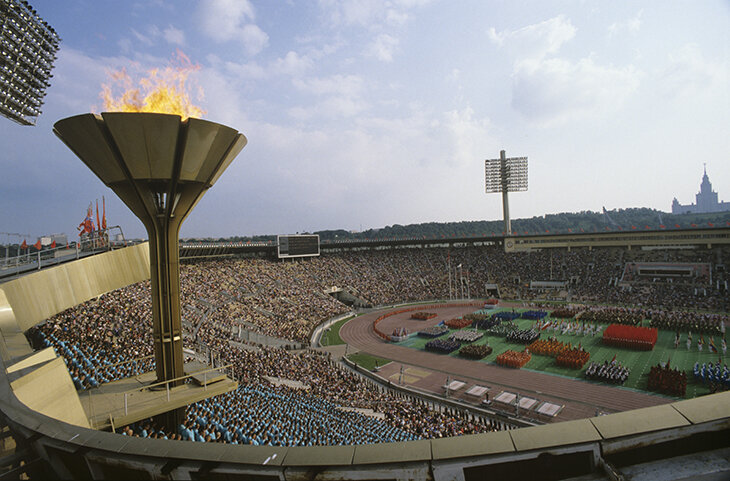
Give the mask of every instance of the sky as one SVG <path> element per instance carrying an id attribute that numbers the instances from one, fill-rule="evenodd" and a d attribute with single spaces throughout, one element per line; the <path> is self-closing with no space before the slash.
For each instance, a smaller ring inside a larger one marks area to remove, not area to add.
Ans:
<path id="1" fill-rule="evenodd" d="M 20 126 L 0 116 L 0 229 L 34 237 L 63 232 L 73 239 L 90 203 L 105 196 L 108 224 L 121 226 L 127 238 L 147 237 L 143 226 L 103 183 L 51 132 L 54 121 L 81 113 L 102 111 L 100 93 L 111 72 L 123 68 L 132 76 L 169 65 L 180 51 L 199 67 L 189 78 L 190 91 L 205 112 L 203 118 L 232 127 L 247 135 L 248 145 L 188 217 L 181 230 L 182 238 L 291 233 L 329 229 L 363 230 L 397 224 L 501 219 L 501 195 L 484 193 L 484 162 L 505 150 L 508 157 L 529 157 L 529 190 L 509 195 L 512 219 L 562 212 L 640 207 L 669 211 L 674 196 L 683 204 L 694 202 L 705 166 L 720 200 L 730 200 L 730 2 L 725 1 L 662 1 L 326 0 L 300 2 L 265 0 L 147 0 L 143 1 L 79 0 L 29 0 L 40 16 L 55 28 L 62 40 L 41 115 L 34 127 Z"/>

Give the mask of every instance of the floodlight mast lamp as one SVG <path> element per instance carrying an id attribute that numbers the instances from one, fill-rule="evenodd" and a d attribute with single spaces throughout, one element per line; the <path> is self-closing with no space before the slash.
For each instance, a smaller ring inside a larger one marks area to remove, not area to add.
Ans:
<path id="1" fill-rule="evenodd" d="M 485 161 L 485 189 L 487 193 L 502 193 L 503 203 L 504 232 L 506 236 L 512 235 L 509 207 L 508 192 L 526 191 L 528 183 L 527 170 L 527 157 L 510 158 L 506 158 L 506 152 L 501 150 L 499 159 L 489 159 Z"/>
<path id="2" fill-rule="evenodd" d="M 55 122 L 54 132 L 108 187 L 112 189 L 143 223 L 149 236 L 154 345 L 157 377 L 158 382 L 173 380 L 171 386 L 182 384 L 180 378 L 184 375 L 180 310 L 179 250 L 178 243 L 180 226 L 208 188 L 212 186 L 248 142 L 246 137 L 235 130 L 219 124 L 195 118 L 182 119 L 177 115 L 150 113 L 104 113 L 79 115 Z"/>

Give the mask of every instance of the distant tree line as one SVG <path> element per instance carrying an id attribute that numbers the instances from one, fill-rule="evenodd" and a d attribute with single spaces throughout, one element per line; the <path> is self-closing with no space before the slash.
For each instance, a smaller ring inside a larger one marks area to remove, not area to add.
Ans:
<path id="1" fill-rule="evenodd" d="M 730 211 L 716 213 L 694 214 L 680 214 L 676 215 L 647 208 L 629 208 L 623 209 L 605 210 L 601 212 L 583 211 L 572 213 L 549 214 L 529 218 L 512 220 L 512 231 L 518 235 L 529 235 L 551 233 L 570 233 L 639 230 L 653 230 L 666 229 L 712 227 L 730 227 Z M 404 225 L 396 224 L 378 229 L 370 229 L 360 232 L 352 232 L 342 229 L 311 232 L 318 235 L 322 241 L 343 240 L 404 238 L 432 238 L 465 237 L 492 235 L 503 235 L 503 222 L 499 220 L 489 221 L 431 222 L 427 223 Z M 258 236 L 238 236 L 214 239 L 185 239 L 189 241 L 267 242 L 276 240 L 276 235 L 262 235 Z"/>

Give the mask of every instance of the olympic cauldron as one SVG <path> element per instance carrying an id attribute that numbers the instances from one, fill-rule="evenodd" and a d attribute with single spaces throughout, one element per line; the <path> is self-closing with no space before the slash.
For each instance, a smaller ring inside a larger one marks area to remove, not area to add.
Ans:
<path id="1" fill-rule="evenodd" d="M 108 112 L 99 114 L 83 114 L 60 120 L 54 124 L 54 132 L 108 187 L 112 189 L 143 223 L 149 236 L 154 348 L 157 382 L 169 381 L 170 386 L 180 385 L 184 376 L 180 308 L 179 254 L 178 247 L 179 231 L 182 223 L 203 195 L 217 180 L 247 143 L 246 137 L 232 128 L 212 122 L 195 118 L 182 119 L 178 114 Z"/>

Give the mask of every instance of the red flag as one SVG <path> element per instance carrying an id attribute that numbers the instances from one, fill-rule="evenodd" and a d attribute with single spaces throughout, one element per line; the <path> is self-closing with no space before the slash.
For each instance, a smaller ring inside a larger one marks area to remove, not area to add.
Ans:
<path id="1" fill-rule="evenodd" d="M 55 249 L 56 247 L 56 242 L 54 239 L 53 241 L 50 247 L 52 248 L 50 249 Z"/>
<path id="2" fill-rule="evenodd" d="M 87 210 L 87 215 L 85 219 L 79 225 L 77 229 L 80 231 L 79 236 L 83 235 L 85 233 L 90 233 L 94 231 L 94 226 L 92 218 L 93 212 L 92 204 L 90 204 Z"/>
<path id="3" fill-rule="evenodd" d="M 714 227 L 714 224 L 710 222 L 708 222 L 708 224 L 710 227 Z"/>
<path id="4" fill-rule="evenodd" d="M 649 225 L 646 225 L 645 227 L 647 230 L 650 229 Z"/>
<path id="5" fill-rule="evenodd" d="M 568 232 L 572 233 L 572 229 L 570 228 L 568 228 Z"/>
<path id="6" fill-rule="evenodd" d="M 34 247 L 38 250 L 41 250 L 42 247 L 40 239 L 39 239 L 35 245 L 34 243 Z"/>
<path id="7" fill-rule="evenodd" d="M 697 227 L 697 225 L 693 223 L 692 222 L 691 227 Z"/>
<path id="8" fill-rule="evenodd" d="M 664 225 L 660 225 L 661 230 L 662 229 L 665 229 L 667 227 Z"/>
<path id="9" fill-rule="evenodd" d="M 97 229 L 99 229 L 101 225 L 99 215 L 98 203 L 98 199 L 96 199 L 96 223 Z"/>
<path id="10" fill-rule="evenodd" d="M 675 224 L 675 228 L 680 228 L 680 225 L 679 224 Z"/>
<path id="11" fill-rule="evenodd" d="M 636 230 L 636 226 L 632 225 L 631 228 L 634 230 Z"/>
<path id="12" fill-rule="evenodd" d="M 25 239 L 24 239 L 20 247 L 20 249 L 27 249 L 28 247 L 28 246 Z"/>

